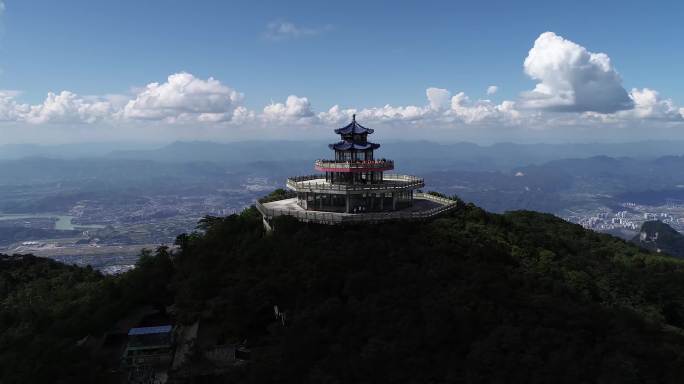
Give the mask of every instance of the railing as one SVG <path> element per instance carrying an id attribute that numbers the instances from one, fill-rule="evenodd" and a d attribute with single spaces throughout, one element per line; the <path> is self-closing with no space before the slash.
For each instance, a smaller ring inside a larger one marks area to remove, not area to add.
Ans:
<path id="1" fill-rule="evenodd" d="M 315 161 L 315 167 L 320 170 L 327 169 L 359 170 L 390 170 L 394 168 L 394 161 L 382 159 L 380 160 L 369 160 L 347 161 L 340 161 L 334 160 L 320 159 Z"/>
<path id="2" fill-rule="evenodd" d="M 451 204 L 458 203 L 458 201 L 457 200 L 453 200 L 449 198 L 435 195 L 428 193 L 419 192 L 415 192 L 414 194 L 414 198 L 419 198 L 432 201 L 438 203 L 445 205 L 449 205 Z"/>
<path id="3" fill-rule="evenodd" d="M 452 210 L 458 207 L 458 201 L 423 193 L 415 193 L 414 197 L 420 199 L 430 200 L 442 205 L 437 207 L 422 211 L 399 211 L 372 213 L 353 214 L 311 211 L 292 209 L 275 209 L 267 208 L 257 201 L 255 206 L 266 219 L 271 219 L 275 217 L 287 215 L 304 222 L 312 222 L 324 224 L 368 223 L 395 220 L 423 220 L 435 217 Z"/>
<path id="4" fill-rule="evenodd" d="M 322 182 L 310 182 L 314 180 L 324 180 L 324 176 L 320 175 L 313 175 L 299 176 L 288 178 L 286 184 L 288 188 L 299 191 L 306 190 L 346 191 L 369 191 L 392 190 L 396 190 L 417 189 L 425 186 L 424 179 L 419 177 L 406 175 L 386 174 L 383 177 L 383 182 L 376 184 L 345 184 Z"/>
<path id="5" fill-rule="evenodd" d="M 259 199 L 259 202 L 264 203 L 286 199 L 292 198 L 297 196 L 296 192 L 290 191 L 288 191 L 281 195 L 267 196 Z"/>

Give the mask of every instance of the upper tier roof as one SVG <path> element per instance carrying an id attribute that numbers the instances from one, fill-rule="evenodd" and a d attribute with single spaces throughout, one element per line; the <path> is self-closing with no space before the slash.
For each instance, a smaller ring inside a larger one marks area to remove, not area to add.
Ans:
<path id="1" fill-rule="evenodd" d="M 355 113 L 353 116 L 352 122 L 344 127 L 336 129 L 333 131 L 337 134 L 371 134 L 375 131 L 373 129 L 367 128 L 357 123 L 355 119 Z"/>
<path id="2" fill-rule="evenodd" d="M 336 150 L 341 150 L 343 151 L 352 149 L 359 150 L 376 149 L 380 147 L 380 144 L 373 143 L 369 142 L 363 143 L 357 143 L 347 140 L 343 140 L 333 144 L 329 144 L 329 148 Z"/>

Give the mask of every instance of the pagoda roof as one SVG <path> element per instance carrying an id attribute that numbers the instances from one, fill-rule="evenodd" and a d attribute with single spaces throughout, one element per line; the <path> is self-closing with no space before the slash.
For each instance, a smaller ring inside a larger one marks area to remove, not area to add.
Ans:
<path id="1" fill-rule="evenodd" d="M 335 129 L 335 134 L 373 134 L 374 130 L 363 126 L 356 122 L 355 118 L 355 114 L 353 114 L 352 122 L 345 126 L 341 128 Z"/>
<path id="2" fill-rule="evenodd" d="M 352 149 L 357 150 L 361 150 L 376 149 L 380 147 L 380 144 L 373 143 L 369 142 L 363 143 L 358 143 L 351 141 L 347 140 L 343 140 L 333 144 L 329 144 L 329 149 L 340 150 L 348 150 Z"/>

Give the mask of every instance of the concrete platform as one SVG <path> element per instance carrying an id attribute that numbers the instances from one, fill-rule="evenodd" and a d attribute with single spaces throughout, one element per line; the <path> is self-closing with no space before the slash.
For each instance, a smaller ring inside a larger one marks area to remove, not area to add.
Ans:
<path id="1" fill-rule="evenodd" d="M 257 202 L 256 206 L 264 218 L 266 224 L 275 217 L 285 215 L 294 217 L 303 222 L 312 222 L 324 224 L 335 224 L 388 221 L 393 220 L 417 220 L 428 219 L 445 213 L 457 207 L 457 202 L 453 200 L 422 193 L 414 193 L 413 206 L 400 210 L 389 212 L 352 213 L 330 212 L 306 210 L 299 206 L 296 198 L 291 198 L 264 203 Z"/>
<path id="2" fill-rule="evenodd" d="M 320 175 L 311 175 L 288 178 L 286 185 L 290 190 L 301 192 L 344 194 L 353 193 L 387 193 L 418 189 L 423 188 L 425 184 L 423 179 L 415 176 L 405 175 L 388 174 L 384 176 L 383 182 L 371 184 L 351 184 L 329 183 L 325 178 Z"/>

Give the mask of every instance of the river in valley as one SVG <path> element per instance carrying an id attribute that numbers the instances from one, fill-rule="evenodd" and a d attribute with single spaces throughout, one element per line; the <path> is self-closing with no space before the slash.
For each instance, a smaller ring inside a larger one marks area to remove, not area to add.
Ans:
<path id="1" fill-rule="evenodd" d="M 0 213 L 0 221 L 13 220 L 40 219 L 56 219 L 53 230 L 73 230 L 96 229 L 104 228 L 104 225 L 91 224 L 87 225 L 75 224 L 72 221 L 75 216 L 56 214 L 10 214 Z"/>

